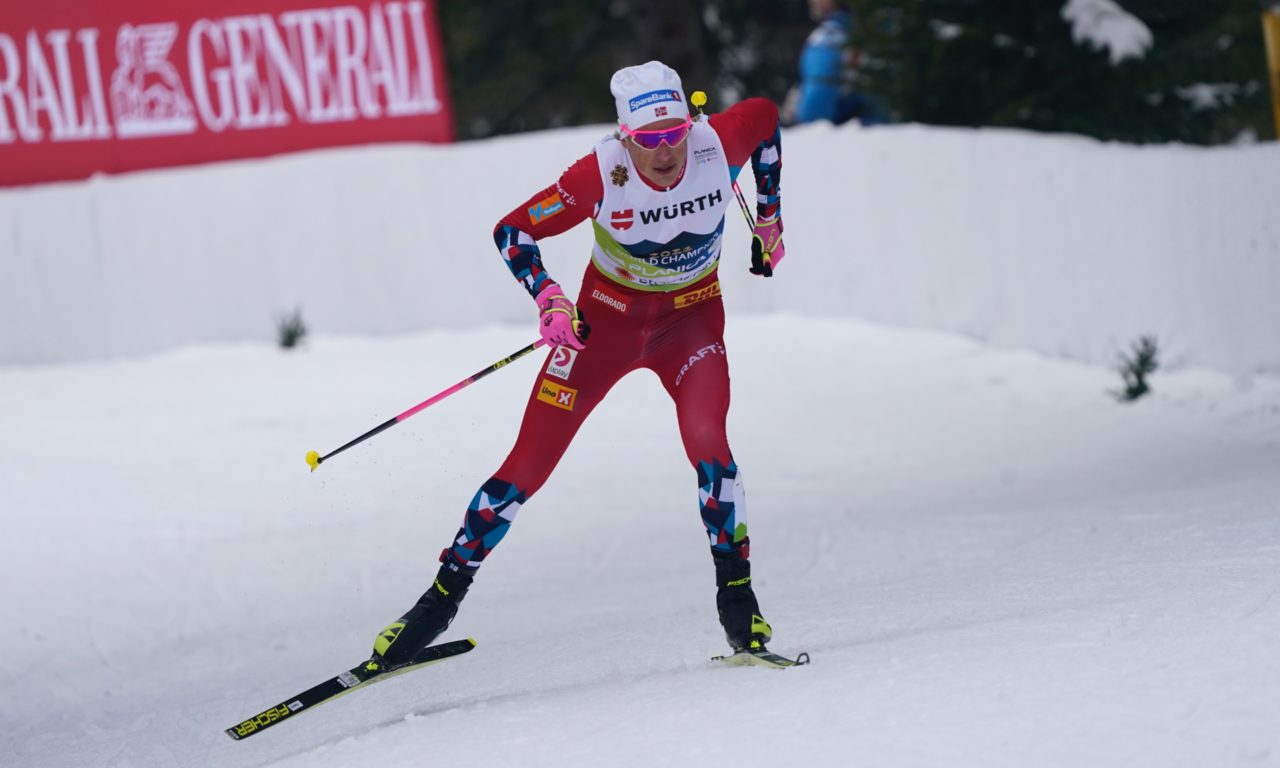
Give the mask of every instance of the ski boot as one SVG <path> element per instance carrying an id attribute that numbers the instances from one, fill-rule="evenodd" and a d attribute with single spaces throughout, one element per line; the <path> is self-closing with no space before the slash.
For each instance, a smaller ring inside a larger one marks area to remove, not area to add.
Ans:
<path id="1" fill-rule="evenodd" d="M 772 637 L 771 627 L 762 616 L 751 585 L 750 562 L 738 552 L 724 553 L 712 550 L 716 573 L 717 594 L 716 599 L 719 618 L 729 644 L 735 652 L 761 650 Z"/>
<path id="2" fill-rule="evenodd" d="M 432 586 L 407 613 L 383 629 L 375 641 L 370 664 L 382 666 L 388 671 L 410 664 L 417 653 L 429 645 L 450 625 L 458 610 L 458 605 L 470 587 L 473 577 L 442 565 Z"/>
<path id="3" fill-rule="evenodd" d="M 717 606 L 720 620 L 733 653 L 727 656 L 715 656 L 713 660 L 736 666 L 756 666 L 778 669 L 809 664 L 809 654 L 801 653 L 794 658 L 781 656 L 767 649 L 764 645 L 772 639 L 772 630 L 761 614 L 751 585 L 750 564 L 739 552 L 723 553 L 713 550 L 717 585 Z"/>

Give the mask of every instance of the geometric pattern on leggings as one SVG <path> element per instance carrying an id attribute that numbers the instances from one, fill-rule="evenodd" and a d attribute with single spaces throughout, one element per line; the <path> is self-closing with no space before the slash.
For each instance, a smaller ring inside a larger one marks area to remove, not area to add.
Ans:
<path id="1" fill-rule="evenodd" d="M 721 552 L 737 552 L 748 540 L 746 505 L 741 474 L 732 458 L 726 467 L 717 460 L 698 462 L 697 467 L 701 517 L 708 534 L 712 549 Z"/>
<path id="2" fill-rule="evenodd" d="M 503 538 L 521 506 L 527 499 L 513 484 L 496 478 L 489 478 L 477 492 L 469 506 L 463 525 L 458 532 L 453 545 L 441 553 L 441 560 L 455 571 L 474 572 L 489 553 Z"/>

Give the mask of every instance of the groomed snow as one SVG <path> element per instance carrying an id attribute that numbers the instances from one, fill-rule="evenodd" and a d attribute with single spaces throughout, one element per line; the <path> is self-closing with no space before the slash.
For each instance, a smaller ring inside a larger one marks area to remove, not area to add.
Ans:
<path id="1" fill-rule="evenodd" d="M 260 343 L 197 347 L 138 361 L 0 369 L 0 618 L 0 761 L 8 768 L 239 766 L 386 768 L 459 763 L 481 766 L 1152 766 L 1193 768 L 1280 764 L 1280 672 L 1275 645 L 1280 626 L 1280 381 L 1189 369 L 1157 375 L 1151 398 L 1123 407 L 1104 394 L 1120 381 L 1110 370 L 992 348 L 951 336 L 791 315 L 744 317 L 731 292 L 728 343 L 735 376 L 731 437 L 747 481 L 757 590 L 782 652 L 811 651 L 812 666 L 784 672 L 713 667 L 706 658 L 722 650 L 707 543 L 697 516 L 695 481 L 678 445 L 673 412 L 655 378 L 643 372 L 625 380 L 590 420 L 548 486 L 528 504 L 484 569 L 449 636 L 478 638 L 476 652 L 327 705 L 238 744 L 221 729 L 363 658 L 376 632 L 423 590 L 472 493 L 508 450 L 536 363 L 524 360 L 309 474 L 302 454 L 334 446 L 528 341 L 528 323 L 374 339 L 323 336 L 293 355 Z M 799 278 L 786 263 L 765 291 Z"/>

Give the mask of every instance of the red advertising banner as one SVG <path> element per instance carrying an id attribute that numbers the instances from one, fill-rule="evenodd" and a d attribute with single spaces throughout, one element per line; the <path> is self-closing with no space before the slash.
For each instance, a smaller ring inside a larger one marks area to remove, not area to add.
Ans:
<path id="1" fill-rule="evenodd" d="M 389 0 L 329 5 L 336 0 L 222 0 L 200 3 L 175 3 L 170 0 L 47 0 L 0 3 L 0 186 L 84 178 L 96 172 L 115 172 L 262 156 L 303 149 L 384 141 L 451 142 L 453 133 L 443 53 L 434 0 Z"/>

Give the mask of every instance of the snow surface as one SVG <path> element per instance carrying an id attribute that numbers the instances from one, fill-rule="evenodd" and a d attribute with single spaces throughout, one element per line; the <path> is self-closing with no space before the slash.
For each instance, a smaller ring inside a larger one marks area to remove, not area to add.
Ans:
<path id="1" fill-rule="evenodd" d="M 1139 335 L 1156 334 L 1170 363 L 1205 366 L 1233 373 L 1280 372 L 1280 216 L 1280 143 L 1241 147 L 1130 146 L 1005 130 L 942 129 L 908 125 L 862 130 L 821 124 L 784 133 L 783 206 L 792 282 L 768 285 L 727 269 L 726 286 L 746 312 L 796 311 L 812 316 L 844 316 L 960 333 L 998 345 L 1107 365 Z M 499 321 L 529 322 L 531 303 L 504 267 L 490 237 L 495 222 L 522 199 L 548 184 L 605 132 L 600 126 L 436 147 L 416 145 L 365 147 L 0 192 L 0 365 L 138 355 L 198 342 L 271 340 L 275 318 L 300 306 L 310 327 L 321 333 L 395 333 Z M 583 226 L 543 244 L 546 264 L 560 282 L 577 285 L 591 232 Z M 730 212 L 725 260 L 745 264 L 748 231 Z"/>
<path id="2" fill-rule="evenodd" d="M 1062 10 L 1062 18 L 1071 24 L 1073 39 L 1078 42 L 1085 42 L 1096 48 L 1108 50 L 1112 66 L 1117 65 L 1128 58 L 1141 59 L 1152 46 L 1154 38 L 1149 27 L 1138 18 L 1124 9 L 1113 0 L 1067 0 Z"/>
<path id="3" fill-rule="evenodd" d="M 757 590 L 782 652 L 810 651 L 812 666 L 783 672 L 715 667 L 706 659 L 723 650 L 694 476 L 679 447 L 673 411 L 654 376 L 627 377 L 588 422 L 548 486 L 528 504 L 480 575 L 449 637 L 476 636 L 474 653 L 339 700 L 238 744 L 221 729 L 364 658 L 376 632 L 423 591 L 473 492 L 508 450 L 536 366 L 524 360 L 309 474 L 303 452 L 329 449 L 528 341 L 527 323 L 383 338 L 321 337 L 292 355 L 258 343 L 196 347 L 139 361 L 0 368 L 0 763 L 9 768 L 244 766 L 383 768 L 462 763 L 479 766 L 1207 766 L 1280 765 L 1280 380 L 1189 370 L 1157 374 L 1151 398 L 1123 407 L 1104 394 L 1120 382 L 1111 370 L 987 347 L 954 336 L 790 315 L 745 317 L 731 291 L 728 341 L 736 381 L 730 435 L 746 476 Z M 804 274 L 789 262 L 763 288 L 784 291 Z"/>

